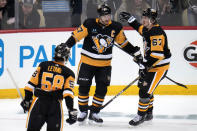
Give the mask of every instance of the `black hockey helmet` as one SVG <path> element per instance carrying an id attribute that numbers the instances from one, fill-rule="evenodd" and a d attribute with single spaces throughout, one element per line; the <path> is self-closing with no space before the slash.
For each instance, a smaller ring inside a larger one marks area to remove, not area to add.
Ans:
<path id="1" fill-rule="evenodd" d="M 99 5 L 97 11 L 100 17 L 101 16 L 111 14 L 111 10 L 109 6 L 106 4 L 101 4 L 103 5 Z"/>
<path id="2" fill-rule="evenodd" d="M 143 11 L 142 16 L 146 16 L 152 19 L 152 20 L 156 20 L 157 19 L 157 15 L 158 15 L 156 10 L 155 9 L 147 8 L 147 9 Z"/>
<path id="3" fill-rule="evenodd" d="M 58 45 L 55 49 L 55 55 L 54 59 L 56 60 L 63 61 L 68 61 L 68 59 L 70 56 L 70 49 L 69 48 L 64 46 L 62 44 Z"/>

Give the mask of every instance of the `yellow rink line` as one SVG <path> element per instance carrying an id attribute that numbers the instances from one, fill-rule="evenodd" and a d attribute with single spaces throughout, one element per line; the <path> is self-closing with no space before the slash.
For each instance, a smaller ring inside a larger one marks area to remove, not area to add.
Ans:
<path id="1" fill-rule="evenodd" d="M 154 94 L 157 95 L 197 95 L 197 85 L 187 85 L 188 89 L 186 89 L 182 87 L 175 85 L 159 85 L 156 90 Z M 13 98 L 19 98 L 19 96 L 16 89 L 0 89 L 0 99 Z M 126 87 L 127 86 L 119 85 L 121 86 L 114 85 L 108 87 L 108 91 L 107 95 L 115 95 L 119 93 L 122 89 Z M 122 95 L 137 95 L 139 90 L 137 86 L 135 85 L 133 85 L 124 92 L 123 91 Z M 90 95 L 92 96 L 94 92 L 95 88 L 95 86 L 92 86 L 90 90 Z M 78 93 L 78 86 L 76 86 L 74 91 L 76 96 Z M 24 97 L 24 89 L 22 88 L 20 88 L 20 90 Z"/>

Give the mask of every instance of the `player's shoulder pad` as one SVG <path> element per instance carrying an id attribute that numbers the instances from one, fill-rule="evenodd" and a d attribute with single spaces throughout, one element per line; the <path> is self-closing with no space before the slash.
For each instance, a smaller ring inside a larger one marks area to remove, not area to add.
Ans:
<path id="1" fill-rule="evenodd" d="M 152 29 L 152 31 L 159 33 L 165 33 L 163 29 L 162 30 L 161 26 L 157 25 L 159 26 L 154 26 Z"/>
<path id="2" fill-rule="evenodd" d="M 112 21 L 112 24 L 111 24 L 113 28 L 114 28 L 120 31 L 121 29 L 122 31 L 123 27 L 121 23 L 120 22 Z"/>
<path id="3" fill-rule="evenodd" d="M 73 77 L 74 78 L 75 78 L 75 74 L 71 69 L 66 66 L 64 66 L 64 68 L 66 72 L 68 75 Z"/>
<path id="4" fill-rule="evenodd" d="M 116 21 L 112 21 L 112 25 L 116 26 L 118 28 L 122 29 L 123 27 L 121 23 Z"/>
<path id="5" fill-rule="evenodd" d="M 53 63 L 53 61 L 44 61 L 39 64 L 41 65 L 47 65 Z"/>
<path id="6" fill-rule="evenodd" d="M 47 65 L 49 62 L 50 61 L 44 61 L 39 64 L 40 67 L 43 66 Z"/>
<path id="7" fill-rule="evenodd" d="M 96 19 L 94 18 L 89 18 L 85 20 L 83 24 L 86 28 L 96 22 Z"/>

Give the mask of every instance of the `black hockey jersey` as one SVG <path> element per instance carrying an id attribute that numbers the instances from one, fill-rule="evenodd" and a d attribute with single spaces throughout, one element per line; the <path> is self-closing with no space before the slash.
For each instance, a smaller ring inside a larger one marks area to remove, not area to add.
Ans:
<path id="1" fill-rule="evenodd" d="M 33 90 L 38 89 L 38 88 L 43 91 L 50 92 L 61 90 L 62 92 L 63 97 L 69 96 L 73 98 L 74 98 L 74 94 L 73 89 L 74 91 L 74 85 L 75 77 L 74 72 L 67 67 L 55 61 L 47 61 L 45 62 L 41 62 L 39 66 L 38 66 L 36 70 L 33 74 L 31 78 L 28 82 L 25 87 L 25 91 L 26 90 L 33 92 Z"/>
<path id="2" fill-rule="evenodd" d="M 156 71 L 159 69 L 168 69 L 169 67 L 170 59 L 171 55 L 170 51 L 168 47 L 168 42 L 166 34 L 161 27 L 157 24 L 155 25 L 149 30 L 141 24 L 139 23 L 136 20 L 132 23 L 130 23 L 130 27 L 131 26 L 136 30 L 138 31 L 141 36 L 142 34 L 144 46 L 144 57 L 148 67 L 152 67 L 154 68 L 149 71 Z"/>
<path id="3" fill-rule="evenodd" d="M 96 66 L 102 67 L 103 66 L 107 66 L 111 65 L 112 53 L 112 49 L 114 42 L 115 42 L 120 45 L 121 48 L 125 47 L 128 43 L 128 42 L 124 34 L 122 25 L 118 22 L 112 21 L 111 20 L 107 26 L 104 26 L 99 23 L 99 19 L 98 18 L 96 19 L 87 19 L 79 28 L 74 31 L 72 36 L 74 37 L 76 42 L 79 41 L 84 38 L 83 47 L 82 46 L 81 57 L 81 62 L 91 65 Z"/>

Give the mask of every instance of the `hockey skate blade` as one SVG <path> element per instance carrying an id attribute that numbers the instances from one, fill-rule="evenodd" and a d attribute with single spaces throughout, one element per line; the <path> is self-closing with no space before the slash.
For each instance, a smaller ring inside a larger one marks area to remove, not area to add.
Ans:
<path id="1" fill-rule="evenodd" d="M 90 120 L 89 119 L 88 124 L 92 126 L 97 126 L 101 127 L 103 123 L 99 122 L 96 122 L 92 120 Z"/>

